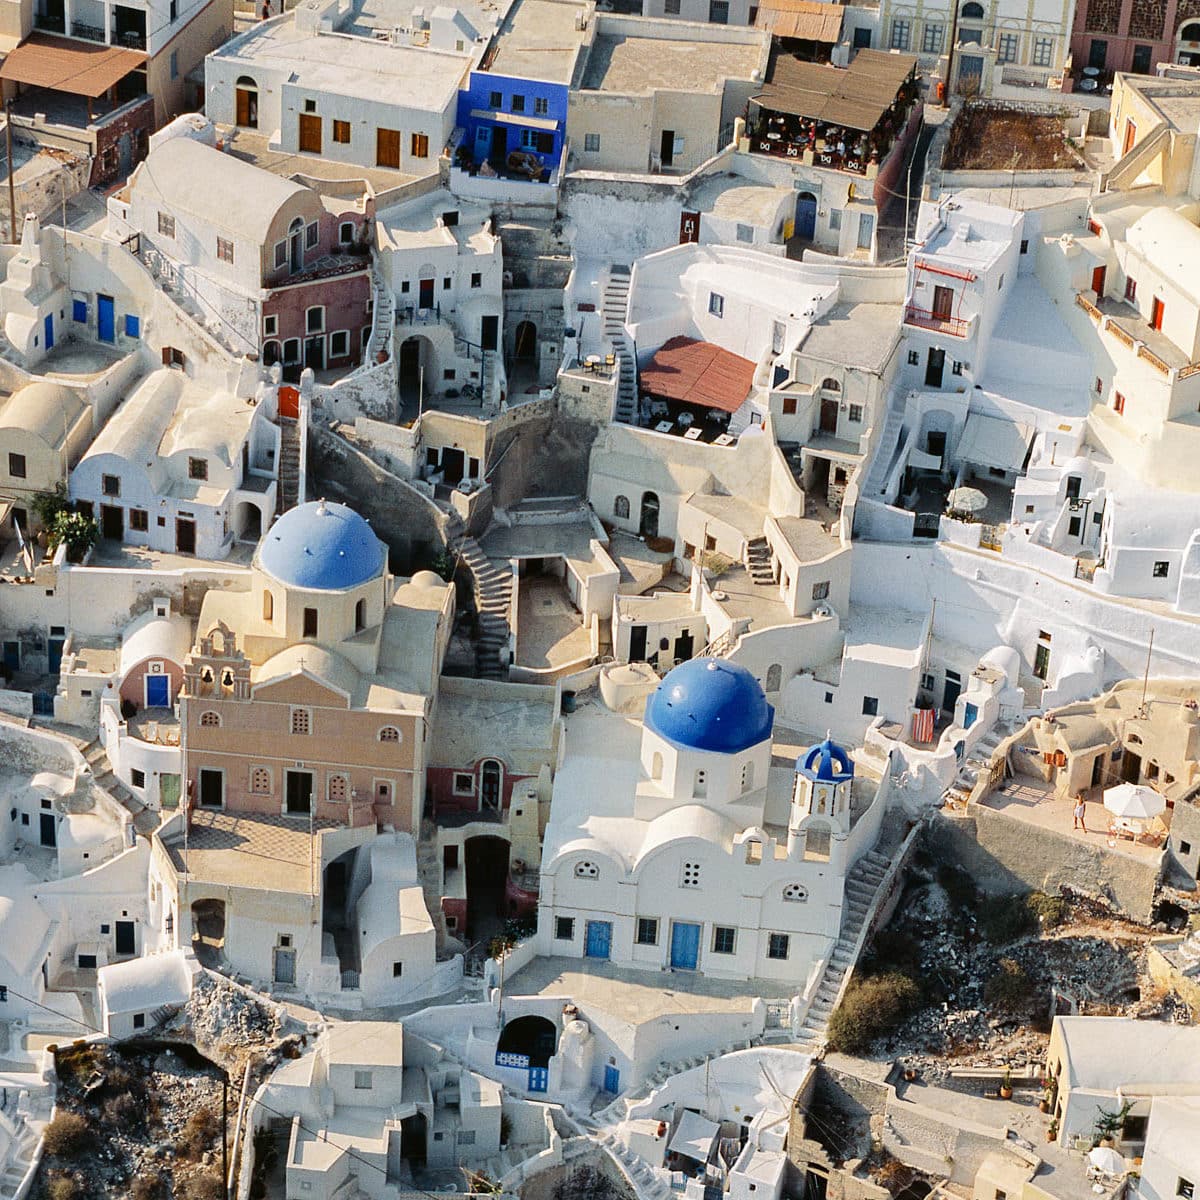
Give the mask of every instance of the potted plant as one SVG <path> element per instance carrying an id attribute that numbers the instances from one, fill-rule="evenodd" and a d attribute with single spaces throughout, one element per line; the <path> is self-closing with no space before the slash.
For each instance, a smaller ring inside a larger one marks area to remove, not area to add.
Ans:
<path id="1" fill-rule="evenodd" d="M 1005 1071 L 1000 1084 L 999 1092 L 1000 1098 L 1006 1100 L 1011 1099 L 1013 1092 L 1011 1070 L 1006 1067 Z"/>
<path id="2" fill-rule="evenodd" d="M 1046 1131 L 1046 1140 L 1048 1143 L 1056 1141 L 1059 1129 L 1059 1123 L 1057 1119 L 1053 1119 L 1049 1124 Z"/>

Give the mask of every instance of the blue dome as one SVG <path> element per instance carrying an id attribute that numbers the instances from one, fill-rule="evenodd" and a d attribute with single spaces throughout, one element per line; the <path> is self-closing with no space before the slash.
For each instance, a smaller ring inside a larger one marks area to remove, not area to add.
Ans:
<path id="1" fill-rule="evenodd" d="M 806 754 L 797 759 L 796 770 L 811 779 L 827 782 L 843 782 L 854 777 L 854 764 L 847 752 L 831 740 L 828 734 L 824 741 L 811 747 Z"/>
<path id="2" fill-rule="evenodd" d="M 259 562 L 262 569 L 284 584 L 313 590 L 342 590 L 358 586 L 381 572 L 385 559 L 385 549 L 364 518 L 345 505 L 321 501 L 303 504 L 284 513 L 267 532 L 259 548 Z"/>
<path id="3" fill-rule="evenodd" d="M 697 750 L 737 754 L 767 739 L 771 734 L 774 712 L 757 680 L 747 669 L 724 660 L 700 658 L 683 663 L 668 674 L 650 699 L 645 714 L 645 726 L 672 743 Z"/>

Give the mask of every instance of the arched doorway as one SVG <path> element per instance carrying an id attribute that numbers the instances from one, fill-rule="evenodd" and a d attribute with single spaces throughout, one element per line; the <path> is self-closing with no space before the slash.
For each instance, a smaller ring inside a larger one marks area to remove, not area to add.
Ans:
<path id="1" fill-rule="evenodd" d="M 529 320 L 523 320 L 515 327 L 513 357 L 518 360 L 527 360 L 536 358 L 537 338 L 537 330 L 535 324 Z"/>
<path id="2" fill-rule="evenodd" d="M 255 80 L 247 76 L 238 77 L 235 87 L 235 121 L 238 126 L 253 129 L 258 129 L 258 88 Z"/>
<path id="3" fill-rule="evenodd" d="M 502 806 L 502 796 L 503 768 L 501 763 L 493 759 L 483 761 L 480 771 L 480 804 L 482 810 L 498 813 Z"/>
<path id="4" fill-rule="evenodd" d="M 191 907 L 192 947 L 197 959 L 202 965 L 216 969 L 222 962 L 226 928 L 226 906 L 222 899 L 196 900 Z"/>
<path id="5" fill-rule="evenodd" d="M 646 538 L 659 537 L 659 499 L 654 492 L 645 492 L 642 497 L 640 514 L 639 529 L 640 535 Z"/>
<path id="6" fill-rule="evenodd" d="M 431 349 L 429 340 L 419 335 L 412 335 L 401 344 L 399 358 L 399 386 L 402 405 L 419 406 L 422 394 L 427 398 L 432 390 L 433 378 L 431 368 Z"/>
<path id="7" fill-rule="evenodd" d="M 503 930 L 506 917 L 506 891 L 509 869 L 509 841 L 500 837 L 485 835 L 466 839 L 464 847 L 467 900 L 467 936 L 470 942 L 485 944 Z"/>
<path id="8" fill-rule="evenodd" d="M 298 216 L 292 222 L 289 227 L 289 268 L 292 274 L 303 270 L 304 260 L 304 221 Z"/>
<path id="9" fill-rule="evenodd" d="M 1182 24 L 1177 36 L 1177 43 L 1176 62 L 1182 65 L 1193 66 L 1200 65 L 1200 22 L 1193 21 Z"/>
<path id="10" fill-rule="evenodd" d="M 765 688 L 765 692 L 776 692 L 780 690 L 781 684 L 782 668 L 781 664 L 775 663 L 770 665 L 767 672 Z"/>
<path id="11" fill-rule="evenodd" d="M 528 1015 L 513 1019 L 504 1026 L 497 1044 L 497 1058 L 503 1054 L 527 1057 L 529 1067 L 546 1067 L 556 1051 L 557 1033 L 555 1025 L 547 1018 L 535 1015 Z"/>
<path id="12" fill-rule="evenodd" d="M 250 502 L 240 502 L 236 508 L 234 523 L 236 536 L 239 540 L 257 543 L 262 537 L 262 511 L 257 505 Z"/>
<path id="13" fill-rule="evenodd" d="M 357 848 L 344 852 L 324 868 L 322 894 L 322 937 L 331 937 L 334 943 L 344 986 L 357 984 L 360 966 L 354 907 L 351 903 L 350 882 L 357 852 Z"/>
<path id="14" fill-rule="evenodd" d="M 811 241 L 815 234 L 815 227 L 818 208 L 818 202 L 816 197 L 813 193 L 806 191 L 797 195 L 796 204 L 794 236 L 798 238 Z"/>

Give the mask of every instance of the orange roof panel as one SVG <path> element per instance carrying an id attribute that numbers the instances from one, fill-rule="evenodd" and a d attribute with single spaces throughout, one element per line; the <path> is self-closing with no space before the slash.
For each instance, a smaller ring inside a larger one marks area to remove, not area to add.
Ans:
<path id="1" fill-rule="evenodd" d="M 743 404 L 751 389 L 755 368 L 753 362 L 710 343 L 678 335 L 663 344 L 640 374 L 640 389 L 656 397 L 733 413 Z"/>
<path id="2" fill-rule="evenodd" d="M 0 68 L 0 79 L 91 98 L 98 98 L 119 81 L 146 62 L 148 56 L 140 51 L 58 37 L 35 32 L 8 54 Z"/>

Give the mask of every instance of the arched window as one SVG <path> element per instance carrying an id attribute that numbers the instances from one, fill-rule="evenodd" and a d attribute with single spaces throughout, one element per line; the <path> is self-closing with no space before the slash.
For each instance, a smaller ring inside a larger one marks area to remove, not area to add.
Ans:
<path id="1" fill-rule="evenodd" d="M 807 889 L 797 883 L 793 883 L 785 886 L 783 893 L 783 900 L 791 902 L 802 902 L 806 901 L 808 896 Z"/>
<path id="2" fill-rule="evenodd" d="M 210 728 L 220 728 L 221 724 L 221 719 L 220 714 L 214 711 L 206 711 L 201 715 L 200 722 L 201 727 Z"/>
<path id="3" fill-rule="evenodd" d="M 630 514 L 630 503 L 628 497 L 624 495 L 619 495 L 614 498 L 613 511 L 614 517 L 618 519 L 628 519 Z"/>
<path id="4" fill-rule="evenodd" d="M 268 767 L 262 766 L 255 766 L 251 772 L 250 789 L 252 793 L 263 795 L 270 794 L 272 790 L 271 785 L 271 773 Z"/>
<path id="5" fill-rule="evenodd" d="M 328 784 L 328 798 L 330 802 L 343 803 L 347 800 L 349 790 L 347 776 L 340 774 L 334 774 L 329 777 Z"/>
<path id="6" fill-rule="evenodd" d="M 598 878 L 599 872 L 597 864 L 591 861 L 583 861 L 576 864 L 574 870 L 574 875 L 578 878 L 594 880 Z"/>
<path id="7" fill-rule="evenodd" d="M 379 730 L 378 738 L 380 742 L 387 743 L 394 743 L 398 744 L 401 740 L 400 730 L 393 726 L 386 726 Z"/>
<path id="8" fill-rule="evenodd" d="M 366 602 L 365 598 L 361 598 L 356 602 L 355 611 L 355 627 L 356 631 L 360 631 L 366 628 Z"/>
<path id="9" fill-rule="evenodd" d="M 264 621 L 271 621 L 273 618 L 273 594 L 268 590 L 264 590 L 262 605 L 262 616 Z"/>
<path id="10" fill-rule="evenodd" d="M 264 342 L 262 351 L 263 361 L 266 366 L 270 366 L 280 362 L 282 353 L 280 343 L 276 340 L 272 339 Z"/>
<path id="11" fill-rule="evenodd" d="M 766 678 L 765 691 L 770 692 L 774 692 L 779 690 L 781 686 L 781 681 L 782 669 L 781 664 L 776 663 L 769 666 Z"/>
<path id="12" fill-rule="evenodd" d="M 976 2 L 976 0 L 970 0 L 962 6 L 960 15 L 963 19 L 972 20 L 981 20 L 984 16 L 984 8 L 982 4 Z"/>
<path id="13" fill-rule="evenodd" d="M 295 217 L 289 225 L 289 233 L 294 233 L 302 231 L 305 223 L 301 217 Z"/>
<path id="14" fill-rule="evenodd" d="M 840 392 L 840 383 L 835 379 L 831 377 L 826 377 L 822 382 L 821 387 L 823 390 L 833 392 Z"/>
<path id="15" fill-rule="evenodd" d="M 1182 27 L 1179 34 L 1180 40 L 1189 42 L 1200 41 L 1200 23 L 1193 22 Z"/>

